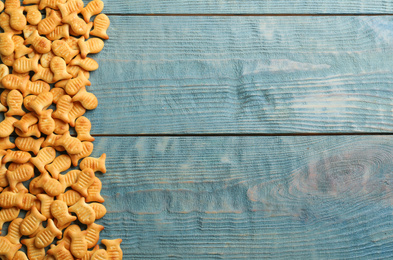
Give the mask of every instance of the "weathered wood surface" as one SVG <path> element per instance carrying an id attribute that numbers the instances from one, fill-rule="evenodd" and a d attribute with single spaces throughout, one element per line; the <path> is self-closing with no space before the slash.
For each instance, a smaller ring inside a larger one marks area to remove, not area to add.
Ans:
<path id="1" fill-rule="evenodd" d="M 163 1 L 157 0 L 103 0 L 105 4 L 105 13 L 128 14 L 322 14 L 330 13 L 335 14 L 360 14 L 358 13 L 370 14 L 393 13 L 393 2 L 384 0 L 375 0 L 371 1 L 363 0 L 347 0 L 343 1 L 337 0 L 246 0 L 225 0 L 221 1 L 213 0 L 167 0 Z M 84 0 L 86 4 L 90 0 Z"/>
<path id="2" fill-rule="evenodd" d="M 94 56 L 102 67 L 91 75 L 93 86 L 89 89 L 97 95 L 100 103 L 98 109 L 88 114 L 94 124 L 92 130 L 94 134 L 236 133 L 377 132 L 393 132 L 392 98 L 393 61 L 392 57 L 393 39 L 393 18 L 388 17 L 137 17 L 111 16 L 110 37 L 102 53 Z"/>
<path id="3" fill-rule="evenodd" d="M 392 214 L 393 192 L 392 184 L 393 150 L 393 136 L 315 136 L 310 137 L 140 137 L 100 137 L 95 143 L 94 157 L 106 151 L 108 172 L 104 175 L 98 174 L 103 183 L 103 192 L 108 213 L 100 223 L 106 226 L 101 238 L 124 238 L 122 246 L 126 259 L 369 259 L 393 258 Z"/>

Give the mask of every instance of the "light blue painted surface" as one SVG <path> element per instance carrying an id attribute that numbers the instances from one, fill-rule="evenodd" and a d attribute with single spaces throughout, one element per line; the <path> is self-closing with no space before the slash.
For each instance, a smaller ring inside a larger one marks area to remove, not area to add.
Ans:
<path id="1" fill-rule="evenodd" d="M 104 152 L 108 153 L 107 166 L 108 172 L 104 175 L 98 174 L 103 182 L 103 192 L 108 213 L 101 222 L 106 228 L 101 237 L 112 238 L 122 237 L 124 241 L 122 246 L 126 259 L 355 259 L 384 259 L 393 257 L 392 198 L 393 136 L 314 136 L 310 137 L 144 137 L 137 138 L 125 137 L 98 138 L 95 144 L 94 157 Z"/>
<path id="2" fill-rule="evenodd" d="M 393 44 L 393 19 L 389 17 L 111 17 L 110 38 L 101 54 L 94 56 L 102 67 L 91 75 L 92 87 L 88 88 L 99 97 L 99 108 L 89 114 L 93 124 L 92 132 L 96 134 L 229 133 L 258 133 L 393 132 L 392 102 Z"/>
<path id="3" fill-rule="evenodd" d="M 157 0 L 104 0 L 106 13 L 127 14 L 319 14 L 324 13 L 343 14 L 341 13 L 350 14 L 366 13 L 370 14 L 393 13 L 393 2 L 384 0 L 375 0 L 371 1 L 363 0 L 346 0 L 342 1 L 338 0 L 202 0 L 167 0 L 163 1 Z M 85 4 L 90 1 L 84 0 Z"/>

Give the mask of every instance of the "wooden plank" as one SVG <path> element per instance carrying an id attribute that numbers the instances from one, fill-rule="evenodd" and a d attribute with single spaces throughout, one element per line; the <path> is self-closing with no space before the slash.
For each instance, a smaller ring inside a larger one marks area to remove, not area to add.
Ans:
<path id="1" fill-rule="evenodd" d="M 108 214 L 98 222 L 106 226 L 101 238 L 124 238 L 122 246 L 126 259 L 340 259 L 385 259 L 393 257 L 392 198 L 393 136 L 310 136 L 306 137 L 144 137 L 103 137 L 96 140 L 94 155 L 98 156 L 104 152 L 108 154 L 106 175 L 99 174 L 102 181 Z"/>
<path id="2" fill-rule="evenodd" d="M 392 99 L 393 61 L 391 51 L 393 47 L 393 21 L 390 17 L 134 17 L 111 17 L 110 39 L 101 54 L 94 56 L 102 67 L 91 75 L 93 86 L 88 88 L 99 97 L 99 108 L 88 115 L 93 121 L 93 133 L 97 134 L 228 133 L 254 133 L 393 132 Z"/>
<path id="3" fill-rule="evenodd" d="M 187 0 L 168 0 L 164 1 L 152 0 L 148 1 L 138 0 L 132 1 L 110 0 L 103 0 L 105 4 L 104 12 L 108 13 L 125 14 L 327 14 L 356 14 L 360 13 L 369 14 L 393 13 L 393 4 L 391 1 L 377 0 L 372 1 L 362 0 L 349 0 L 345 1 L 333 0 L 250 0 L 245 1 L 239 0 L 224 1 L 210 0 L 197 1 Z M 91 0 L 83 0 L 86 4 Z"/>

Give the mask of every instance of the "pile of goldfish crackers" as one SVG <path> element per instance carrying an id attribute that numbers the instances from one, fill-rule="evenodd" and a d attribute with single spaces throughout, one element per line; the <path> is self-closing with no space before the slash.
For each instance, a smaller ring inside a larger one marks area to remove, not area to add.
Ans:
<path id="1" fill-rule="evenodd" d="M 106 209 L 103 205 L 104 199 L 100 194 L 102 184 L 95 172 L 105 173 L 105 154 L 98 158 L 89 157 L 93 150 L 94 137 L 90 136 L 91 124 L 89 119 L 83 116 L 87 110 L 95 109 L 98 104 L 96 96 L 86 90 L 86 86 L 90 86 L 89 73 L 98 69 L 98 63 L 87 55 L 100 52 L 104 46 L 104 40 L 109 39 L 106 31 L 110 24 L 109 18 L 102 12 L 105 4 L 100 0 L 93 0 L 85 6 L 83 0 L 23 0 L 23 6 L 19 0 L 0 0 L 0 55 L 2 63 L 0 67 L 0 112 L 4 112 L 4 120 L 0 122 L 0 231 L 4 224 L 9 222 L 8 231 L 3 231 L 0 238 L 0 259 L 20 260 L 27 259 L 37 260 L 46 259 L 66 260 L 70 259 L 115 260 L 122 259 L 123 254 L 120 248 L 121 239 L 102 239 L 102 249 L 98 246 L 100 232 L 105 228 L 94 221 L 106 215 Z M 70 170 L 71 166 L 79 166 L 79 170 Z M 70 128 L 74 128 L 76 134 L 70 134 Z"/>

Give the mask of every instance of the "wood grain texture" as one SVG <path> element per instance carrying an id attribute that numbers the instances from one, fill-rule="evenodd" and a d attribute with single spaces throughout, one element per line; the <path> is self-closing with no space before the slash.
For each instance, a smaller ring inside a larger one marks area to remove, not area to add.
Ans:
<path id="1" fill-rule="evenodd" d="M 190 0 L 168 0 L 164 1 L 154 0 L 147 1 L 143 0 L 103 0 L 105 4 L 105 13 L 128 14 L 322 14 L 330 13 L 335 14 L 356 14 L 361 13 L 370 14 L 393 13 L 393 5 L 392 1 L 380 0 L 369 1 L 365 0 L 347 0 L 345 1 L 335 0 L 238 0 L 223 1 L 211 0 L 196 1 Z M 86 5 L 90 0 L 84 0 Z"/>
<path id="2" fill-rule="evenodd" d="M 102 67 L 91 75 L 92 85 L 89 89 L 99 97 L 99 108 L 87 114 L 93 124 L 93 134 L 174 134 L 223 133 L 296 133 L 393 132 L 392 98 L 393 61 L 392 57 L 393 39 L 393 19 L 389 17 L 135 17 L 113 16 L 111 20 L 110 37 L 102 53 L 93 56 Z"/>
<path id="3" fill-rule="evenodd" d="M 122 246 L 126 259 L 360 259 L 385 259 L 393 257 L 392 216 L 393 191 L 392 187 L 393 147 L 393 136 L 315 136 L 311 137 L 191 137 L 183 138 L 156 137 L 112 137 L 98 138 L 95 144 L 94 157 L 106 151 L 108 172 L 104 175 L 98 174 L 103 183 L 103 192 L 108 213 L 99 223 L 105 226 L 101 238 L 124 238 Z"/>

